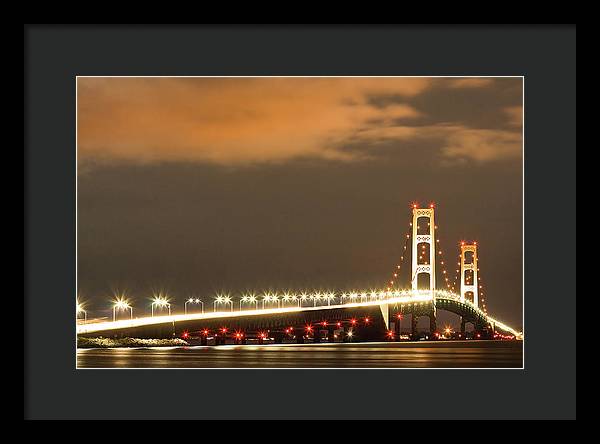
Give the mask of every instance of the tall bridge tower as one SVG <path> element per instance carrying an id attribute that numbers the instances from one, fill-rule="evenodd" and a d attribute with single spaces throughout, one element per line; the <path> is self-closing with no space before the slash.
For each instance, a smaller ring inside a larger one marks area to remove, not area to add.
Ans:
<path id="1" fill-rule="evenodd" d="M 413 204 L 412 231 L 412 290 L 428 290 L 431 292 L 432 302 L 428 308 L 421 309 L 413 307 L 411 318 L 411 330 L 413 337 L 416 333 L 417 321 L 417 317 L 421 316 L 425 316 L 429 317 L 430 334 L 433 335 L 436 329 L 436 317 L 435 294 L 436 285 L 435 270 L 436 252 L 434 207 L 432 203 L 429 208 L 419 208 Z M 424 282 L 420 282 L 420 277 L 425 275 L 428 279 L 428 288 L 425 288 Z"/>
<path id="2" fill-rule="evenodd" d="M 472 293 L 473 300 L 473 304 L 478 307 L 478 266 L 477 243 L 467 244 L 463 242 L 461 244 L 460 268 L 461 278 L 461 284 L 460 291 L 461 301 L 464 301 L 467 293 Z M 467 253 L 472 253 L 472 257 L 467 259 Z M 470 277 L 466 277 L 468 273 Z"/>
<path id="3" fill-rule="evenodd" d="M 419 290 L 419 276 L 423 274 L 429 275 L 429 288 L 434 296 L 435 284 L 435 261 L 436 257 L 435 234 L 434 206 L 430 204 L 430 208 L 418 208 L 413 204 L 412 231 L 412 290 Z"/>

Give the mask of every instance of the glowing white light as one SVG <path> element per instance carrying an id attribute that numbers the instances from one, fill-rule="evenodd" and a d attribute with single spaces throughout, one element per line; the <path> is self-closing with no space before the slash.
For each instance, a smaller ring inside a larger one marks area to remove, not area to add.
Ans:
<path id="1" fill-rule="evenodd" d="M 123 320 L 117 320 L 93 323 L 77 326 L 77 333 L 85 333 L 170 322 L 213 318 L 249 316 L 273 313 L 281 313 L 333 309 L 340 306 L 349 307 L 376 306 L 382 302 L 377 297 L 383 294 L 386 303 L 395 304 L 421 304 L 430 303 L 436 298 L 442 298 L 451 299 L 467 306 L 496 328 L 510 333 L 518 339 L 523 339 L 523 334 L 489 316 L 482 310 L 469 301 L 461 300 L 460 295 L 454 292 L 445 290 L 435 290 L 432 295 L 431 290 L 414 290 L 404 289 L 391 292 L 383 291 L 357 292 L 341 293 L 350 299 L 349 303 L 342 300 L 339 305 L 316 306 L 316 300 L 335 298 L 335 292 L 309 294 L 305 291 L 298 296 L 285 293 L 282 299 L 295 300 L 299 302 L 296 306 L 285 306 L 278 304 L 281 300 L 273 294 L 266 294 L 262 301 L 277 302 L 277 307 L 247 310 L 233 312 L 233 304 L 230 297 L 219 295 L 215 300 L 215 309 L 217 304 L 231 305 L 231 312 L 225 312 L 201 313 L 178 315 L 161 316 L 157 318 L 146 317 L 135 319 Z M 133 309 L 128 301 L 121 297 L 113 302 L 114 310 Z M 244 295 L 241 300 L 248 303 L 257 303 L 257 298 L 253 295 Z M 302 306 L 301 301 L 314 300 L 314 306 Z M 159 299 L 162 304 L 169 300 L 162 296 Z M 371 301 L 368 296 L 372 296 Z"/>
<path id="2" fill-rule="evenodd" d="M 124 309 L 128 309 L 132 307 L 131 306 L 127 300 L 120 298 L 113 302 L 113 307 L 120 310 Z"/>

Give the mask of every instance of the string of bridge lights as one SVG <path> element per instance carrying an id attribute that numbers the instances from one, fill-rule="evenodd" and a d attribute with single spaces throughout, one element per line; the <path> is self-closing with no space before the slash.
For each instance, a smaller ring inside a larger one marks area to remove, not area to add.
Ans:
<path id="1" fill-rule="evenodd" d="M 322 291 L 297 293 L 289 292 L 272 292 L 264 293 L 261 298 L 253 293 L 248 293 L 235 298 L 227 294 L 217 294 L 213 299 L 213 312 L 220 312 L 223 308 L 227 312 L 237 311 L 280 308 L 297 308 L 315 307 L 349 303 L 374 303 L 397 298 L 413 298 L 423 303 L 430 298 L 430 290 L 382 290 L 355 291 L 338 293 L 333 291 L 321 292 Z M 110 307 L 115 321 L 120 311 L 127 311 L 130 319 L 134 318 L 134 304 L 125 292 L 117 292 L 110 301 Z M 174 302 L 166 291 L 154 296 L 150 301 L 151 317 L 158 315 L 161 309 L 168 311 L 170 317 Z M 201 308 L 201 313 L 204 314 L 204 300 L 192 297 L 184 300 L 185 314 L 192 314 L 186 305 L 190 304 L 199 304 Z M 79 321 L 82 315 L 87 321 L 87 312 L 86 303 L 81 301 L 78 295 L 76 309 L 76 316 Z M 442 290 L 434 291 L 442 296 L 458 298 L 458 295 Z M 198 308 L 194 312 L 199 313 Z"/>
<path id="2" fill-rule="evenodd" d="M 405 258 L 409 240 L 410 238 L 410 233 L 412 225 L 412 221 L 408 224 L 409 228 L 405 236 L 405 242 L 403 247 L 403 251 L 400 258 L 399 264 L 396 265 L 394 270 L 392 274 L 392 277 L 388 283 L 387 290 L 389 291 L 393 290 L 396 284 L 396 280 L 399 279 L 401 268 L 404 262 L 404 258 Z"/>
<path id="3" fill-rule="evenodd" d="M 484 294 L 482 280 L 480 275 L 479 258 L 478 259 L 477 269 L 478 275 L 478 284 L 477 282 L 478 288 L 479 297 L 480 299 L 483 312 L 487 315 L 487 308 L 485 300 L 485 296 Z"/>
<path id="4" fill-rule="evenodd" d="M 452 285 L 452 292 L 456 291 L 456 286 L 460 285 L 460 281 L 462 277 L 460 275 L 460 270 L 462 257 L 462 253 L 459 253 L 458 256 L 457 268 L 456 271 L 454 281 Z M 463 240 L 462 242 L 461 240 L 460 245 L 464 245 L 464 244 Z"/>
<path id="5" fill-rule="evenodd" d="M 446 262 L 444 259 L 443 250 L 441 246 L 441 242 L 439 236 L 437 235 L 438 231 L 438 227 L 436 224 L 435 228 L 436 232 L 436 240 L 438 255 L 440 258 L 440 264 L 442 269 L 442 273 L 446 287 L 449 291 L 453 291 L 453 289 L 450 285 L 446 266 Z"/>

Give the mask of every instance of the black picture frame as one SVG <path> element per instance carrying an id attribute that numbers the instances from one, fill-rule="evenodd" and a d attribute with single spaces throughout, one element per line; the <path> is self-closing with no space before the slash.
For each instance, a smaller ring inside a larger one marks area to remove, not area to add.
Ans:
<path id="1" fill-rule="evenodd" d="M 565 261 L 551 280 L 547 275 L 558 266 L 548 254 L 548 239 L 555 239 L 556 233 L 576 233 L 575 218 L 576 205 L 576 26 L 246 26 L 25 25 L 24 30 L 25 229 L 24 364 L 24 417 L 30 419 L 559 419 L 575 418 L 576 383 L 575 298 L 575 260 Z M 525 370 L 346 370 L 334 373 L 328 370 L 231 370 L 203 369 L 185 374 L 186 382 L 178 370 L 77 370 L 74 363 L 72 305 L 75 291 L 75 78 L 79 75 L 521 75 L 525 77 Z M 549 320 L 560 317 L 560 333 L 548 339 Z M 575 258 L 575 242 L 565 242 L 560 256 Z M 336 408 L 319 408 L 315 400 L 323 396 L 335 402 Z M 114 395 L 117 386 L 127 387 L 126 394 Z M 442 408 L 449 403 L 460 408 Z"/>

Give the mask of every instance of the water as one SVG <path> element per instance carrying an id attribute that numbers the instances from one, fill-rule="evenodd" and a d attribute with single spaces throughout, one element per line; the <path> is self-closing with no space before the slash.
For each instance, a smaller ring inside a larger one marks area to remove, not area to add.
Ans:
<path id="1" fill-rule="evenodd" d="M 77 368 L 390 368 L 399 367 L 422 368 L 522 368 L 522 341 L 469 341 L 446 341 L 432 342 L 426 341 L 398 343 L 351 343 L 240 345 L 177 347 L 90 349 L 77 349 Z"/>

